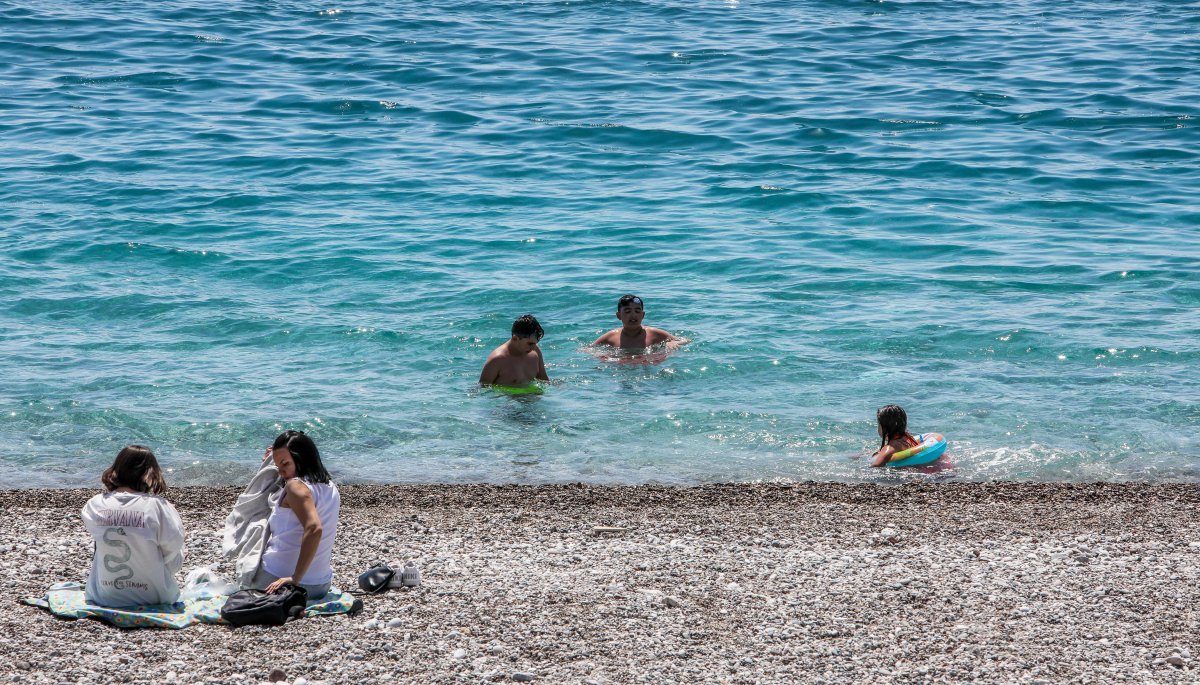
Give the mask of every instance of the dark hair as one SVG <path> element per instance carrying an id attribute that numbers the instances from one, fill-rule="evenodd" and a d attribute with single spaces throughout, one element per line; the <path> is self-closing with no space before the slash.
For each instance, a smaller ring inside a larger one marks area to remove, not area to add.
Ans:
<path id="1" fill-rule="evenodd" d="M 526 314 L 515 320 L 512 326 L 512 334 L 521 337 L 531 337 L 535 336 L 539 340 L 543 337 L 544 332 L 537 319 L 530 314 Z"/>
<path id="2" fill-rule="evenodd" d="M 907 417 L 905 411 L 899 405 L 891 404 L 877 409 L 877 421 L 882 430 L 882 437 L 881 448 L 893 439 L 904 436 L 907 432 Z"/>
<path id="3" fill-rule="evenodd" d="M 165 492 L 167 485 L 161 469 L 152 451 L 144 446 L 133 444 L 125 447 L 119 452 L 111 466 L 102 473 L 101 480 L 104 487 L 110 492 L 122 487 L 126 487 L 141 492 L 159 495 Z"/>
<path id="4" fill-rule="evenodd" d="M 323 465 L 318 449 L 314 441 L 302 431 L 294 430 L 287 430 L 279 435 L 273 443 L 272 450 L 286 448 L 292 456 L 298 477 L 313 483 L 329 483 L 332 478 Z"/>
<path id="5" fill-rule="evenodd" d="M 635 304 L 639 306 L 644 306 L 643 300 L 638 296 L 631 294 L 626 294 L 619 299 L 617 305 L 617 311 L 619 312 L 622 307 L 631 304 Z"/>

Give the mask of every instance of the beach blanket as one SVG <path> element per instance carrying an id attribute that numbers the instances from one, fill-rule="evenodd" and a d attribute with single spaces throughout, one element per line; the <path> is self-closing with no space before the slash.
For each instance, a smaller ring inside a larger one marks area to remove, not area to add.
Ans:
<path id="1" fill-rule="evenodd" d="M 81 583 L 66 582 L 53 585 L 43 597 L 28 597 L 22 600 L 25 604 L 46 609 L 56 616 L 67 619 L 95 618 L 121 628 L 160 628 L 181 629 L 196 623 L 224 624 L 219 613 L 228 596 L 223 595 L 200 599 L 190 599 L 172 604 L 147 605 L 117 609 L 88 603 Z M 362 601 L 333 587 L 323 598 L 308 602 L 304 617 L 355 613 L 362 609 Z"/>
<path id="2" fill-rule="evenodd" d="M 269 533 L 268 519 L 272 508 L 283 495 L 283 483 L 270 456 L 263 459 L 258 471 L 236 502 L 231 512 L 226 518 L 223 534 L 222 550 L 225 557 L 234 561 L 235 571 L 233 581 L 241 587 L 250 587 L 257 572 Z"/>

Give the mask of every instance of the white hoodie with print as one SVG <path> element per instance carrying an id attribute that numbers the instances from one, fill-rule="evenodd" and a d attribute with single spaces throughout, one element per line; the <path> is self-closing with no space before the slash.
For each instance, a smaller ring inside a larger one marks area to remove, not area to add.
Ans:
<path id="1" fill-rule="evenodd" d="M 81 512 L 83 522 L 96 544 L 90 575 L 86 587 L 86 597 L 89 602 L 110 607 L 125 607 L 143 604 L 170 604 L 178 600 L 180 592 L 174 574 L 182 568 L 184 549 L 184 533 L 181 519 L 173 506 L 164 498 L 144 493 L 107 492 L 95 496 L 86 503 Z"/>

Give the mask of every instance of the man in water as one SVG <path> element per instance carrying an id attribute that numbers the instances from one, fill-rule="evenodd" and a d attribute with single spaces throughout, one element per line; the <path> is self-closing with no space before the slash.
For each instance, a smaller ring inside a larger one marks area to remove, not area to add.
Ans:
<path id="1" fill-rule="evenodd" d="M 624 326 L 612 330 L 599 337 L 592 345 L 597 346 L 608 346 L 628 350 L 638 350 L 662 343 L 667 343 L 666 350 L 673 350 L 687 341 L 677 337 L 661 329 L 643 326 L 642 322 L 645 316 L 644 305 L 641 298 L 631 294 L 621 296 L 617 304 L 616 316 Z"/>
<path id="2" fill-rule="evenodd" d="M 524 315 L 516 320 L 512 326 L 510 339 L 495 349 L 489 356 L 482 370 L 479 381 L 480 385 L 494 385 L 512 387 L 528 387 L 535 380 L 549 381 L 545 368 L 543 356 L 538 343 L 545 333 L 537 320 L 531 315 Z"/>

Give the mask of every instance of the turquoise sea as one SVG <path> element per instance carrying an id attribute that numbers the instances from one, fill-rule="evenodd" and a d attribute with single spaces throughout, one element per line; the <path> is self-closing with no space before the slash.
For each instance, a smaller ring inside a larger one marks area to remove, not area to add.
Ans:
<path id="1" fill-rule="evenodd" d="M 0 3 L 0 487 L 91 486 L 122 445 L 135 441 L 154 448 L 174 484 L 240 483 L 282 427 L 308 429 L 341 481 L 679 483 L 774 480 L 896 481 L 916 478 L 1200 481 L 1200 3 L 1188 2 L 637 0 L 374 2 L 88 3 L 50 0 Z M 512 398 L 475 387 L 482 360 L 524 312 L 540 318 L 551 386 L 543 396 Z M 915 430 L 946 433 L 954 468 L 937 476 L 880 472 L 850 458 L 875 449 L 875 408 L 900 402 Z M 597 359 L 585 345 L 616 323 L 615 302 L 626 291 L 646 298 L 648 321 L 693 341 L 662 364 L 615 364 Z"/>

